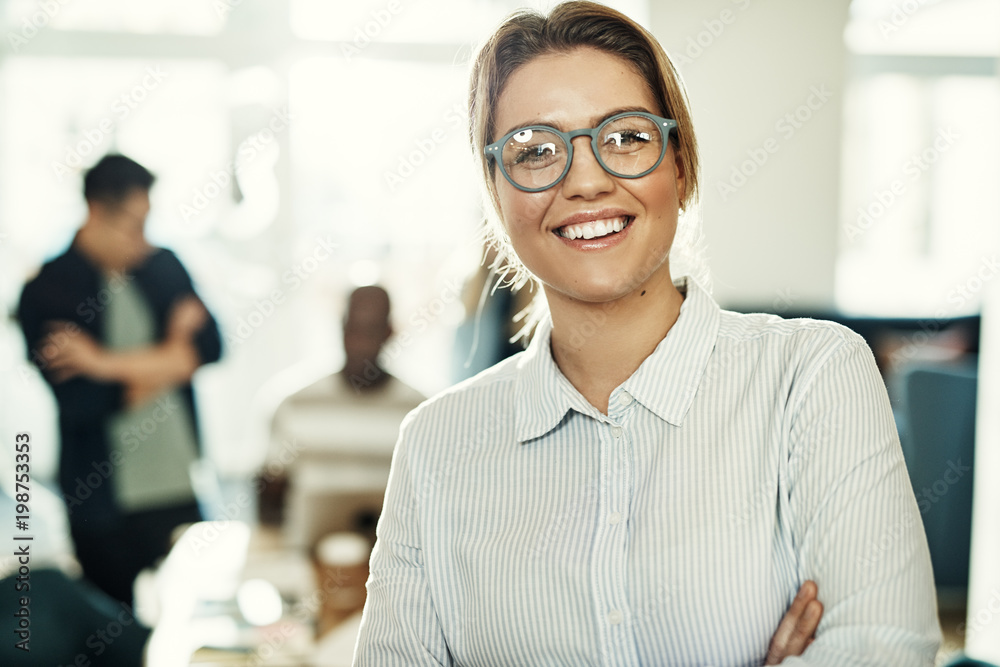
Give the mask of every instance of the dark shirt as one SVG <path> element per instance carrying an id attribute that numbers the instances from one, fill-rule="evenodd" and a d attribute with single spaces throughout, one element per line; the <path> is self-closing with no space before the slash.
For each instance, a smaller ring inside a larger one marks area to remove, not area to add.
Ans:
<path id="1" fill-rule="evenodd" d="M 18 308 L 18 316 L 26 341 L 29 359 L 38 366 L 51 386 L 59 408 L 59 426 L 62 445 L 59 462 L 59 481 L 71 524 L 95 529 L 116 524 L 121 516 L 109 478 L 115 469 L 109 458 L 111 449 L 106 436 L 106 421 L 123 407 L 123 384 L 103 382 L 79 376 L 61 383 L 52 383 L 46 371 L 47 362 L 41 344 L 47 322 L 60 320 L 74 323 L 98 341 L 103 341 L 106 307 L 114 295 L 116 281 L 133 281 L 146 299 L 155 320 L 155 340 L 163 341 L 172 307 L 181 299 L 195 294 L 191 279 L 175 255 L 167 249 L 155 249 L 144 262 L 129 273 L 113 277 L 106 283 L 101 271 L 76 249 L 75 243 L 66 252 L 45 264 L 36 277 L 24 286 Z M 221 338 L 215 321 L 210 316 L 193 341 L 202 364 L 217 361 L 221 355 Z M 192 389 L 190 384 L 181 387 L 181 394 L 192 417 L 198 443 L 197 420 Z"/>

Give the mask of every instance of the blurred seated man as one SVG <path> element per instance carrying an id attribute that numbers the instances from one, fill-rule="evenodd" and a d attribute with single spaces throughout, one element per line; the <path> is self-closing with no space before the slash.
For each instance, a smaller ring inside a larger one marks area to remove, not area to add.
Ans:
<path id="1" fill-rule="evenodd" d="M 286 537 L 292 545 L 311 548 L 326 533 L 351 529 L 374 539 L 374 525 L 381 507 L 393 449 L 403 417 L 426 397 L 383 370 L 378 361 L 382 348 L 391 336 L 390 300 L 386 291 L 377 285 L 357 288 L 350 296 L 343 326 L 344 366 L 339 372 L 306 382 L 305 386 L 281 401 L 273 416 L 270 460 L 287 463 L 289 495 L 285 517 Z"/>
<path id="2" fill-rule="evenodd" d="M 149 192 L 155 177 L 141 165 L 122 155 L 107 155 L 84 175 L 84 194 L 89 214 L 66 251 L 45 264 L 23 290 L 17 312 L 31 361 L 36 364 L 51 387 L 58 406 L 60 435 L 59 481 L 77 557 L 87 578 L 115 599 L 131 603 L 133 581 L 140 571 L 167 553 L 173 528 L 201 519 L 189 472 L 200 451 L 191 379 L 198 367 L 220 358 L 221 344 L 218 328 L 196 294 L 189 275 L 173 252 L 148 244 L 144 228 L 150 208 Z"/>

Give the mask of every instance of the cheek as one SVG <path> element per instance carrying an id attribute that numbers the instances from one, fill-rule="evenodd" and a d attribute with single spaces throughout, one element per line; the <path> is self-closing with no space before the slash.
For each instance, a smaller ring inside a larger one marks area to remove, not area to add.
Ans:
<path id="1" fill-rule="evenodd" d="M 507 185 L 498 191 L 501 213 L 501 220 L 508 233 L 512 235 L 522 231 L 535 230 L 539 229 L 552 202 L 554 193 L 550 191 L 538 193 L 526 193 Z"/>

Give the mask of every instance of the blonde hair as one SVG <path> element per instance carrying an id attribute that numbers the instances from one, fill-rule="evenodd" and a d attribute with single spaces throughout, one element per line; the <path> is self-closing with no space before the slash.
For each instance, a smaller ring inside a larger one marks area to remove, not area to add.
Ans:
<path id="1" fill-rule="evenodd" d="M 485 232 L 487 242 L 496 247 L 497 255 L 491 266 L 501 277 L 497 284 L 506 283 L 517 291 L 533 278 L 514 253 L 502 222 L 495 178 L 495 165 L 485 157 L 484 148 L 495 140 L 496 106 L 510 76 L 522 66 L 541 55 L 564 52 L 583 47 L 594 48 L 625 60 L 644 79 L 660 108 L 659 113 L 678 122 L 669 140 L 679 157 L 685 178 L 685 189 L 679 201 L 689 223 L 679 225 L 677 237 L 688 256 L 701 242 L 697 205 L 699 198 L 699 162 L 697 144 L 690 115 L 688 99 L 679 74 L 658 41 L 639 24 L 618 11 L 594 2 L 572 1 L 557 5 L 547 16 L 533 10 L 520 10 L 508 16 L 480 48 L 473 61 L 470 79 L 469 106 L 470 140 L 480 166 L 489 202 Z M 518 315 L 529 319 L 517 337 L 526 337 L 544 313 L 544 300 L 536 297 L 529 311 Z"/>

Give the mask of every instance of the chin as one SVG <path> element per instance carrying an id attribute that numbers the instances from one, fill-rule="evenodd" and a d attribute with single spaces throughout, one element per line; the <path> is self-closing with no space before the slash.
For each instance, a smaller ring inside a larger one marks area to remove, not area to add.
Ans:
<path id="1" fill-rule="evenodd" d="M 598 304 L 611 302 L 629 295 L 636 289 L 625 278 L 613 281 L 606 281 L 592 282 L 585 284 L 576 284 L 569 288 L 564 288 L 551 284 L 546 284 L 546 294 L 549 295 L 554 293 L 566 298 L 581 302 Z"/>

